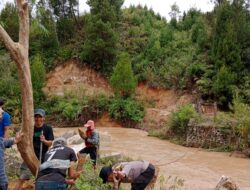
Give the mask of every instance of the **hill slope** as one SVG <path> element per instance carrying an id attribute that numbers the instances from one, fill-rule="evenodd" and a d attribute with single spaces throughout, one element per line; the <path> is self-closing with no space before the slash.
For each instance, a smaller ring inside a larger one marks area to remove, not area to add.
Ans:
<path id="1" fill-rule="evenodd" d="M 83 93 L 90 96 L 102 93 L 108 95 L 108 96 L 113 94 L 112 90 L 107 81 L 107 80 L 95 71 L 89 68 L 85 67 L 79 65 L 77 61 L 71 60 L 55 68 L 56 69 L 47 75 L 47 81 L 45 86 L 43 90 L 47 94 L 62 95 L 66 93 L 72 93 L 74 92 Z M 181 94 L 175 91 L 171 90 L 167 90 L 157 89 L 151 88 L 142 83 L 137 86 L 136 92 L 136 98 L 145 102 L 146 102 L 146 115 L 143 124 L 146 127 L 152 127 L 156 126 L 159 127 L 164 124 L 171 112 L 175 111 L 178 107 L 184 104 L 191 102 L 193 98 L 192 95 L 185 93 Z M 101 119 L 104 126 L 114 126 L 114 124 L 110 122 L 110 120 L 106 114 Z"/>

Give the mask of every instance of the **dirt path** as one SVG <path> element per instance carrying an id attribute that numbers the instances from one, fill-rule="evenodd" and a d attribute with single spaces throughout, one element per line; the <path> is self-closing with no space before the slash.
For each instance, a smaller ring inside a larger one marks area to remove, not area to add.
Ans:
<path id="1" fill-rule="evenodd" d="M 158 139 L 153 137 L 148 137 L 146 132 L 140 130 L 123 128 L 106 128 L 102 127 L 98 129 L 102 133 L 111 135 L 111 143 L 108 148 L 113 151 L 122 153 L 127 156 L 137 159 L 142 159 L 147 160 L 159 166 L 160 168 L 160 173 L 166 179 L 170 176 L 173 178 L 177 176 L 178 177 L 185 180 L 184 185 L 181 189 L 190 190 L 210 190 L 214 188 L 222 175 L 231 176 L 236 183 L 237 183 L 241 190 L 250 190 L 250 182 L 249 178 L 250 174 L 250 160 L 241 158 L 231 157 L 226 153 L 207 152 L 203 150 L 178 146 L 167 141 Z M 62 133 L 70 129 L 54 129 L 57 134 Z"/>

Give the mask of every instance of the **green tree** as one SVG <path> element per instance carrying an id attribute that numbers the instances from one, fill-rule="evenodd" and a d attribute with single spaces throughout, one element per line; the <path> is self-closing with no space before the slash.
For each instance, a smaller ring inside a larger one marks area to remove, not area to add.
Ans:
<path id="1" fill-rule="evenodd" d="M 57 33 L 59 41 L 64 44 L 74 37 L 74 34 L 79 26 L 77 15 L 79 15 L 79 1 L 77 0 L 40 0 L 39 3 L 45 7 L 49 5 L 48 9 L 52 11 L 55 19 L 56 21 Z"/>
<path id="2" fill-rule="evenodd" d="M 112 86 L 116 94 L 118 94 L 124 97 L 126 97 L 130 96 L 134 93 L 137 83 L 135 76 L 134 76 L 129 55 L 127 53 L 123 53 L 119 56 L 117 64 L 114 69 L 110 80 Z"/>
<path id="3" fill-rule="evenodd" d="M 5 28 L 6 30 L 15 42 L 16 41 L 18 40 L 18 32 L 19 28 L 18 17 L 17 10 L 15 5 L 11 3 L 6 3 L 6 5 L 2 11 L 1 10 L 0 17 L 0 24 L 2 24 Z"/>
<path id="4" fill-rule="evenodd" d="M 39 102 L 43 97 L 43 95 L 42 88 L 45 82 L 46 78 L 46 74 L 45 67 L 42 61 L 42 58 L 38 55 L 36 55 L 31 62 L 31 74 L 33 90 L 33 94 L 35 102 L 35 103 L 39 103 Z"/>
<path id="5" fill-rule="evenodd" d="M 191 36 L 192 42 L 197 43 L 200 49 L 201 49 L 202 51 L 207 43 L 208 37 L 207 32 L 207 28 L 204 21 L 202 17 L 198 17 L 200 18 L 197 18 L 196 23 L 194 24 L 192 28 L 192 32 Z"/>
<path id="6" fill-rule="evenodd" d="M 174 37 L 173 32 L 174 30 L 170 27 L 165 27 L 161 30 L 160 39 L 160 43 L 161 47 L 167 47 L 167 45 L 170 44 L 168 43 L 172 41 Z"/>
<path id="7" fill-rule="evenodd" d="M 17 69 L 13 62 L 11 60 L 8 54 L 1 51 L 0 54 L 0 70 L 1 74 L 0 79 L 0 94 L 8 99 L 18 99 L 20 95 L 20 89 L 18 84 L 18 80 Z"/>
<path id="8" fill-rule="evenodd" d="M 53 18 L 52 12 L 48 9 L 47 10 L 43 4 L 38 4 L 36 11 L 36 17 L 32 19 L 31 23 L 30 40 L 30 54 L 31 56 L 35 56 L 38 54 L 40 54 L 44 61 L 46 65 L 47 69 L 50 69 L 57 54 L 57 52 L 59 48 L 59 43 L 57 35 L 56 26 L 56 24 Z"/>
<path id="9" fill-rule="evenodd" d="M 171 18 L 170 22 L 171 26 L 173 26 L 175 29 L 177 26 L 177 22 L 179 18 L 180 14 L 180 10 L 178 5 L 175 3 L 172 5 L 171 6 L 171 12 L 169 12 L 169 14 Z"/>
<path id="10" fill-rule="evenodd" d="M 212 59 L 218 71 L 223 65 L 225 65 L 229 66 L 232 70 L 232 71 L 238 73 L 236 74 L 240 74 L 242 71 L 241 57 L 240 56 L 241 50 L 239 44 L 237 40 L 237 36 L 235 24 L 233 21 L 234 19 L 234 13 L 231 5 L 227 2 L 226 2 L 221 5 L 220 6 L 217 11 L 217 16 L 214 33 L 212 47 Z"/>
<path id="11" fill-rule="evenodd" d="M 86 40 L 83 46 L 82 54 L 81 58 L 89 63 L 94 68 L 101 71 L 106 72 L 111 71 L 117 52 L 118 34 L 115 30 L 115 25 L 116 27 L 118 19 L 120 16 L 120 11 L 123 1 L 119 0 L 88 0 L 87 2 L 90 7 L 90 16 L 87 21 L 86 32 Z"/>
<path id="12" fill-rule="evenodd" d="M 62 19 L 60 18 L 70 17 L 74 17 L 78 12 L 78 7 L 79 1 L 77 0 L 49 0 L 48 2 L 53 11 L 54 15 L 58 17 L 56 18 Z M 46 2 L 43 0 L 39 0 L 44 2 Z"/>
<path id="13" fill-rule="evenodd" d="M 192 27 L 196 22 L 198 18 L 202 15 L 200 11 L 195 8 L 191 8 L 187 13 L 183 15 L 182 26 L 183 29 L 186 30 L 190 30 Z"/>
<path id="14" fill-rule="evenodd" d="M 215 98 L 217 98 L 218 102 L 218 105 L 222 108 L 228 108 L 230 102 L 232 102 L 234 93 L 235 85 L 235 74 L 231 72 L 230 71 L 226 66 L 224 66 L 220 68 L 213 80 L 214 82 L 212 86 L 212 90 L 214 94 Z"/>
<path id="15" fill-rule="evenodd" d="M 214 65 L 215 65 L 216 77 L 213 78 L 213 91 L 215 96 L 218 100 L 220 105 L 225 108 L 228 108 L 229 103 L 231 103 L 233 94 L 232 90 L 232 86 L 236 84 L 241 81 L 242 76 L 244 69 L 244 67 L 241 61 L 241 48 L 238 40 L 236 23 L 234 22 L 236 18 L 235 12 L 233 6 L 229 2 L 225 1 L 220 4 L 217 8 L 216 13 L 216 21 L 214 30 L 213 34 L 212 50 L 211 59 Z"/>

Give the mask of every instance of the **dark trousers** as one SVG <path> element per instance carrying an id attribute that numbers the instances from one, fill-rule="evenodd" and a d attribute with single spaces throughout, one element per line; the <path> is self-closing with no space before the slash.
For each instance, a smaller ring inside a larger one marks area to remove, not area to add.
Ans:
<path id="1" fill-rule="evenodd" d="M 97 153 L 97 148 L 95 147 L 86 147 L 79 151 L 80 153 L 81 154 L 85 154 L 83 153 L 87 154 L 90 154 L 90 157 L 94 165 L 96 165 Z"/>
<path id="2" fill-rule="evenodd" d="M 8 188 L 8 183 L 3 183 L 5 184 L 0 184 L 0 190 L 7 190 Z"/>
<path id="3" fill-rule="evenodd" d="M 151 164 L 149 164 L 148 168 L 135 179 L 131 184 L 131 190 L 144 190 L 146 187 L 150 182 L 154 176 L 155 172 L 155 167 Z"/>
<path id="4" fill-rule="evenodd" d="M 54 181 L 37 181 L 35 185 L 35 189 L 38 190 L 67 190 L 67 185 L 65 183 Z"/>

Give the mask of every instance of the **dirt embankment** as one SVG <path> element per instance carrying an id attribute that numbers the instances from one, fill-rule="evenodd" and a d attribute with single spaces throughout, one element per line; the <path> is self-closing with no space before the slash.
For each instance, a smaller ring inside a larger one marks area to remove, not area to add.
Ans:
<path id="1" fill-rule="evenodd" d="M 111 95 L 112 93 L 111 87 L 109 85 L 105 78 L 93 70 L 85 66 L 80 65 L 79 61 L 72 60 L 68 61 L 61 65 L 57 67 L 51 72 L 47 75 L 47 81 L 45 86 L 42 90 L 48 95 L 57 95 L 61 96 L 65 94 L 66 93 L 80 93 L 88 95 L 92 95 L 101 94 Z"/>
<path id="2" fill-rule="evenodd" d="M 111 88 L 107 80 L 95 71 L 85 66 L 81 66 L 76 60 L 71 60 L 55 68 L 55 70 L 48 74 L 47 79 L 46 85 L 43 89 L 47 95 L 57 95 L 61 96 L 67 93 L 71 93 L 91 95 L 101 94 L 112 95 L 113 93 Z M 181 93 L 171 90 L 166 90 L 149 88 L 147 85 L 140 83 L 136 90 L 136 98 L 145 102 L 146 102 L 146 113 L 143 124 L 146 127 L 159 127 L 163 125 L 168 118 L 168 116 L 180 106 L 188 103 L 192 101 L 192 95 L 185 93 Z M 109 119 L 108 115 L 104 115 L 100 120 L 104 126 L 109 126 L 110 119 Z"/>

